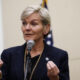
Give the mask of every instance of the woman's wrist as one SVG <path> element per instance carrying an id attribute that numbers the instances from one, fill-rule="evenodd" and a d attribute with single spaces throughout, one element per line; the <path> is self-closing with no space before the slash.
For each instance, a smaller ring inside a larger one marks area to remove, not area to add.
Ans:
<path id="1" fill-rule="evenodd" d="M 50 80 L 59 80 L 59 75 L 54 76 L 50 77 Z"/>

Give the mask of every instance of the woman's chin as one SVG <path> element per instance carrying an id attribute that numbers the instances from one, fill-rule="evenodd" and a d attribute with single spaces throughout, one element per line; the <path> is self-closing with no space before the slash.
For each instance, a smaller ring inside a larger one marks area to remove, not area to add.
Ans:
<path id="1" fill-rule="evenodd" d="M 35 40 L 32 38 L 28 38 L 26 39 L 25 37 L 25 41 L 31 40 Z"/>

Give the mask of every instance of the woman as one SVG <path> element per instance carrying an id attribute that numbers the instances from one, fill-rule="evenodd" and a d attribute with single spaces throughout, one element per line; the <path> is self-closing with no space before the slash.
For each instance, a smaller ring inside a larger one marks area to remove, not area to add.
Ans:
<path id="1" fill-rule="evenodd" d="M 0 70 L 3 64 L 3 62 L 0 58 L 0 68 Z M 2 76 L 2 74 L 1 69 L 0 71 L 0 80 L 1 80 Z"/>
<path id="2" fill-rule="evenodd" d="M 32 48 L 30 53 L 31 65 L 27 70 L 26 80 L 69 80 L 69 74 L 68 61 L 68 57 L 67 52 L 62 50 L 55 47 L 49 46 L 45 43 L 44 39 L 47 34 L 49 33 L 50 29 L 50 17 L 48 11 L 44 8 L 39 7 L 41 6 L 30 6 L 26 8 L 22 13 L 21 17 L 22 25 L 21 29 L 23 33 L 24 39 L 27 43 L 30 39 L 31 40 L 35 41 L 35 45 Z M 26 69 L 25 64 L 26 66 L 26 57 L 28 53 L 26 42 L 24 45 L 10 48 L 3 51 L 1 58 L 2 59 L 4 63 L 2 67 L 2 80 L 23 80 L 24 78 L 25 73 Z M 28 72 L 28 69 L 31 68 L 31 72 Z"/>

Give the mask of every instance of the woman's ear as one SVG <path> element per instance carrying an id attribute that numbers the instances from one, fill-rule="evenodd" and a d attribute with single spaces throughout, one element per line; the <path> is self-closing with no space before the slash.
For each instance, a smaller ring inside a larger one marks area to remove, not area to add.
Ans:
<path id="1" fill-rule="evenodd" d="M 49 33 L 50 29 L 50 24 L 48 24 L 44 26 L 44 33 L 43 31 L 44 35 L 47 35 Z"/>

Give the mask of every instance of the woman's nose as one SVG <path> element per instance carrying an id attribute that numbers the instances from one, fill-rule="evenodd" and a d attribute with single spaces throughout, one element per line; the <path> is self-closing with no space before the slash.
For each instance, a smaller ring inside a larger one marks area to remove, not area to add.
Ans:
<path id="1" fill-rule="evenodd" d="M 26 30 L 30 30 L 31 28 L 30 24 L 28 24 L 25 26 Z"/>

